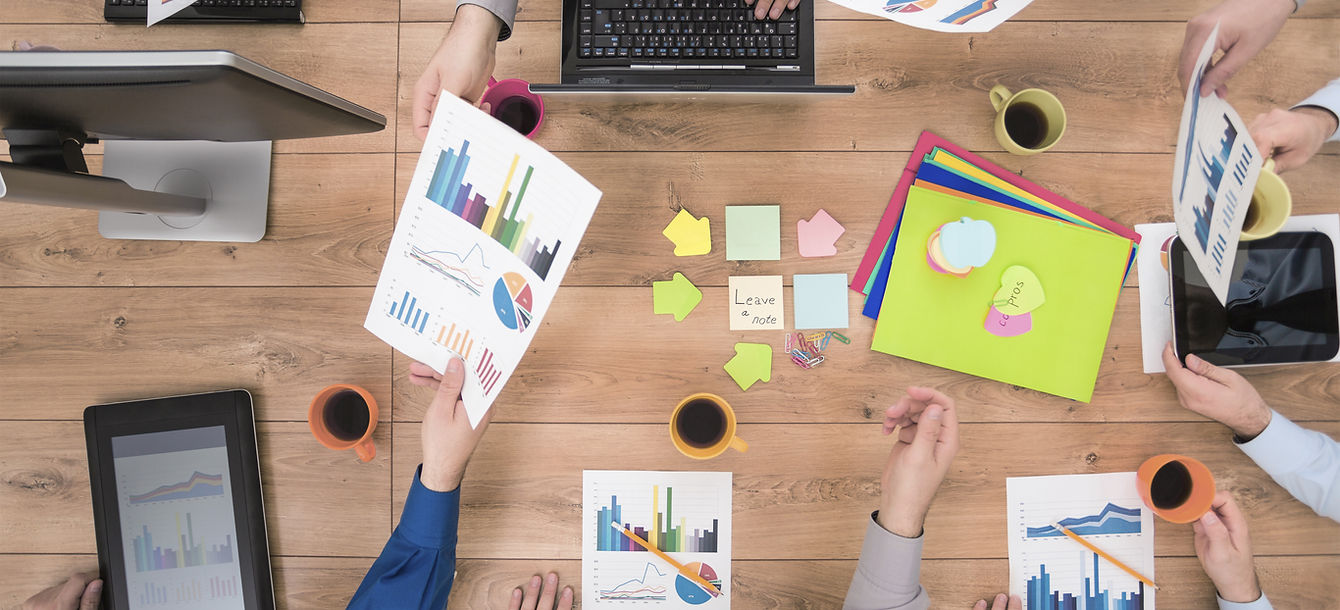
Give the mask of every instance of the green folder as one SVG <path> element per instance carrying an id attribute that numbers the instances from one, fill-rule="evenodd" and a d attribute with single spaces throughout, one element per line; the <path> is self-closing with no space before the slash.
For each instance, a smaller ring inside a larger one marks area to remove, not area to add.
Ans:
<path id="1" fill-rule="evenodd" d="M 1085 402 L 1091 399 L 1131 247 L 1131 240 L 1097 230 L 990 206 L 913 186 L 909 191 L 872 346 L 873 350 Z M 932 271 L 927 262 L 926 241 L 943 224 L 963 217 L 989 221 L 996 229 L 997 247 L 989 262 L 963 278 Z M 1026 266 L 1036 274 L 1046 295 L 1046 302 L 1031 313 L 1032 331 L 1016 337 L 999 337 L 986 331 L 984 323 L 1005 268 L 1015 265 Z"/>

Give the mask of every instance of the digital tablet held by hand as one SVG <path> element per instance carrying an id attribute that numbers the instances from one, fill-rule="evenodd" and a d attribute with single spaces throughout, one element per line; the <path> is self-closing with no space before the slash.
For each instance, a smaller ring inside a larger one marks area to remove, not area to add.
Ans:
<path id="1" fill-rule="evenodd" d="M 1191 353 L 1219 366 L 1241 366 L 1326 361 L 1335 357 L 1340 346 L 1334 245 L 1327 235 L 1317 232 L 1289 232 L 1259 240 L 1240 243 L 1226 303 L 1221 306 L 1180 239 L 1174 239 L 1169 252 L 1174 349 L 1182 362 Z"/>
<path id="2" fill-rule="evenodd" d="M 84 414 L 100 573 L 104 580 L 102 607 L 111 609 L 178 608 L 230 610 L 267 610 L 275 608 L 251 398 L 244 389 L 92 406 Z"/>

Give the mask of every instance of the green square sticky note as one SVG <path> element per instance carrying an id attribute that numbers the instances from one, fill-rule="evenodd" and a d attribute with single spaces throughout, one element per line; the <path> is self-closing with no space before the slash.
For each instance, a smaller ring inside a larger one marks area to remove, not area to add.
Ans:
<path id="1" fill-rule="evenodd" d="M 726 260 L 780 260 L 780 205 L 738 205 L 725 207 L 726 231 Z"/>
<path id="2" fill-rule="evenodd" d="M 1091 399 L 1130 252 L 1131 240 L 1104 232 L 968 200 L 913 186 L 909 191 L 890 268 L 888 283 L 872 343 L 872 349 L 917 361 L 1085 402 Z M 963 278 L 933 271 L 927 262 L 927 240 L 942 224 L 964 217 L 988 221 L 996 228 L 997 246 L 989 262 Z M 997 336 L 984 328 L 995 294 L 1001 289 L 1006 270 L 1016 265 L 1029 269 L 1045 291 L 1045 303 L 1030 312 L 1031 330 L 1016 336 Z"/>

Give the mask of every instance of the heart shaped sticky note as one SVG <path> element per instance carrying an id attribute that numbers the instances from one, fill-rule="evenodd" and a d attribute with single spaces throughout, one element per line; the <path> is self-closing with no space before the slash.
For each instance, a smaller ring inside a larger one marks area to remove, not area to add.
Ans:
<path id="1" fill-rule="evenodd" d="M 1002 313 L 994 307 L 990 307 L 983 327 L 987 332 L 1000 337 L 1015 337 L 1031 331 L 1031 314 L 1007 315 Z"/>
<path id="2" fill-rule="evenodd" d="M 959 221 L 947 223 L 940 227 L 940 247 L 949 266 L 955 268 L 982 267 L 991 259 L 996 246 L 996 235 L 993 225 L 987 221 L 962 217 Z"/>
<path id="3" fill-rule="evenodd" d="M 1001 287 L 995 294 L 992 301 L 992 305 L 1003 314 L 1013 316 L 1030 313 L 1045 302 L 1045 294 L 1038 278 L 1029 268 L 1017 265 L 1007 268 L 1002 275 Z"/>

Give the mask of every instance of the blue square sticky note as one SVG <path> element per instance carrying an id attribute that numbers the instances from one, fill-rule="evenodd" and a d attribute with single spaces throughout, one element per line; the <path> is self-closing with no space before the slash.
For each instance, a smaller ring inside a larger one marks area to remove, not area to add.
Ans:
<path id="1" fill-rule="evenodd" d="M 793 276 L 793 297 L 794 328 L 798 330 L 807 329 L 846 329 L 849 325 L 847 295 L 848 291 L 846 274 L 798 274 Z"/>
<path id="2" fill-rule="evenodd" d="M 780 205 L 734 205 L 725 207 L 726 245 L 726 260 L 780 260 Z"/>

